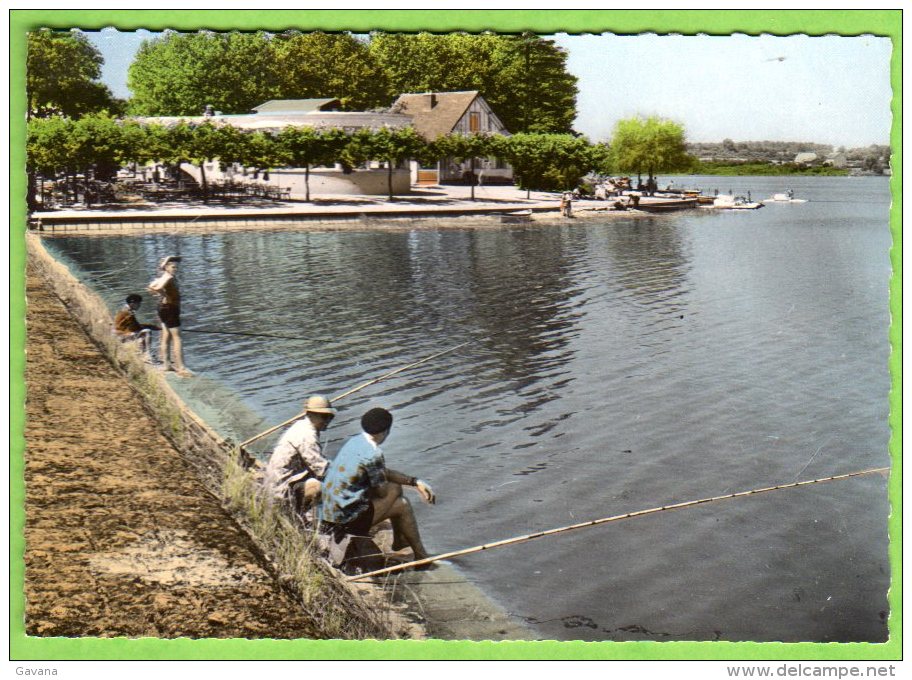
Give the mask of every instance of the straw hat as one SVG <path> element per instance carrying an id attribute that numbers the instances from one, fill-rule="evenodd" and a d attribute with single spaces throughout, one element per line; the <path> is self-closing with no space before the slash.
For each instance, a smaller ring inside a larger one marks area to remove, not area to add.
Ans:
<path id="1" fill-rule="evenodd" d="M 333 408 L 329 400 L 325 397 L 321 395 L 315 395 L 308 397 L 304 405 L 304 409 L 305 413 L 318 413 L 334 415 L 338 412 Z"/>
<path id="2" fill-rule="evenodd" d="M 161 259 L 159 263 L 159 269 L 164 269 L 165 266 L 172 262 L 179 263 L 183 260 L 180 256 L 176 256 L 170 255 L 172 256 L 167 256 Z"/>

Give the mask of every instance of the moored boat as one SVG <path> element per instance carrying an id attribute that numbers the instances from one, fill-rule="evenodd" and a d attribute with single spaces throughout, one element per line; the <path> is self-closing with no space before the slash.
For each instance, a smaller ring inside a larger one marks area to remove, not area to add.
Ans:
<path id="1" fill-rule="evenodd" d="M 500 216 L 502 223 L 521 223 L 530 222 L 532 219 L 532 209 L 522 210 L 506 213 L 502 213 Z"/>
<path id="2" fill-rule="evenodd" d="M 716 209 L 739 210 L 751 210 L 763 207 L 763 202 L 752 201 L 742 196 L 721 195 L 716 197 L 711 206 Z"/>
<path id="3" fill-rule="evenodd" d="M 662 199 L 651 197 L 640 197 L 638 204 L 630 206 L 636 209 L 647 212 L 669 212 L 697 208 L 698 202 L 696 198 Z"/>

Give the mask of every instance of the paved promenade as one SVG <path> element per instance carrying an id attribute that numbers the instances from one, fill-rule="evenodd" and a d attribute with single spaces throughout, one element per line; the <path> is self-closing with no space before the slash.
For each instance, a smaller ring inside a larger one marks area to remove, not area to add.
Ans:
<path id="1" fill-rule="evenodd" d="M 358 218 L 364 216 L 394 216 L 423 217 L 496 214 L 521 210 L 558 213 L 560 197 L 557 193 L 532 191 L 528 199 L 526 192 L 513 186 L 475 187 L 475 201 L 471 200 L 471 188 L 466 186 L 440 187 L 415 188 L 407 195 L 397 196 L 390 202 L 385 196 L 341 195 L 312 195 L 313 201 L 236 201 L 228 202 L 212 201 L 206 204 L 201 201 L 189 201 L 114 205 L 91 208 L 77 207 L 59 210 L 33 213 L 32 218 L 46 224 L 73 222 L 117 222 L 129 220 L 148 221 L 210 218 L 221 219 L 261 217 L 266 218 L 300 217 L 318 219 Z"/>

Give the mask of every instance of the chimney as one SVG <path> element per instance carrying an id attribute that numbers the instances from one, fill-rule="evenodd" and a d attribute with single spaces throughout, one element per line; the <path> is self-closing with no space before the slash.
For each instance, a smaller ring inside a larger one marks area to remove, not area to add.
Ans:
<path id="1" fill-rule="evenodd" d="M 437 98 L 435 93 L 427 93 L 428 110 L 432 110 L 436 106 L 437 102 Z"/>

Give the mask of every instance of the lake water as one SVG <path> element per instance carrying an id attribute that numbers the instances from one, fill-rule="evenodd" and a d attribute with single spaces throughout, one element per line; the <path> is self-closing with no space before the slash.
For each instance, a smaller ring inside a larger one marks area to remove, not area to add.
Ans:
<path id="1" fill-rule="evenodd" d="M 162 254 L 180 253 L 185 328 L 283 337 L 184 333 L 187 363 L 199 374 L 195 397 L 228 434 L 242 438 L 257 430 L 207 402 L 206 394 L 227 394 L 269 425 L 293 416 L 308 393 L 335 394 L 370 378 L 464 341 L 472 344 L 346 399 L 329 432 L 333 455 L 369 406 L 390 407 L 397 420 L 384 448 L 389 466 L 431 481 L 440 500 L 435 508 L 414 502 L 426 543 L 432 552 L 449 551 L 527 533 L 672 503 L 888 465 L 889 188 L 887 178 L 685 178 L 675 183 L 764 198 L 790 187 L 808 203 L 771 205 L 750 212 L 692 212 L 641 218 L 615 217 L 487 229 L 280 232 L 57 238 L 49 241 L 113 306 L 129 292 L 143 292 Z M 597 640 L 885 641 L 889 581 L 886 479 L 874 475 L 630 519 L 455 560 L 463 574 L 543 638 Z M 149 298 L 139 316 L 153 319 L 155 306 Z"/>

